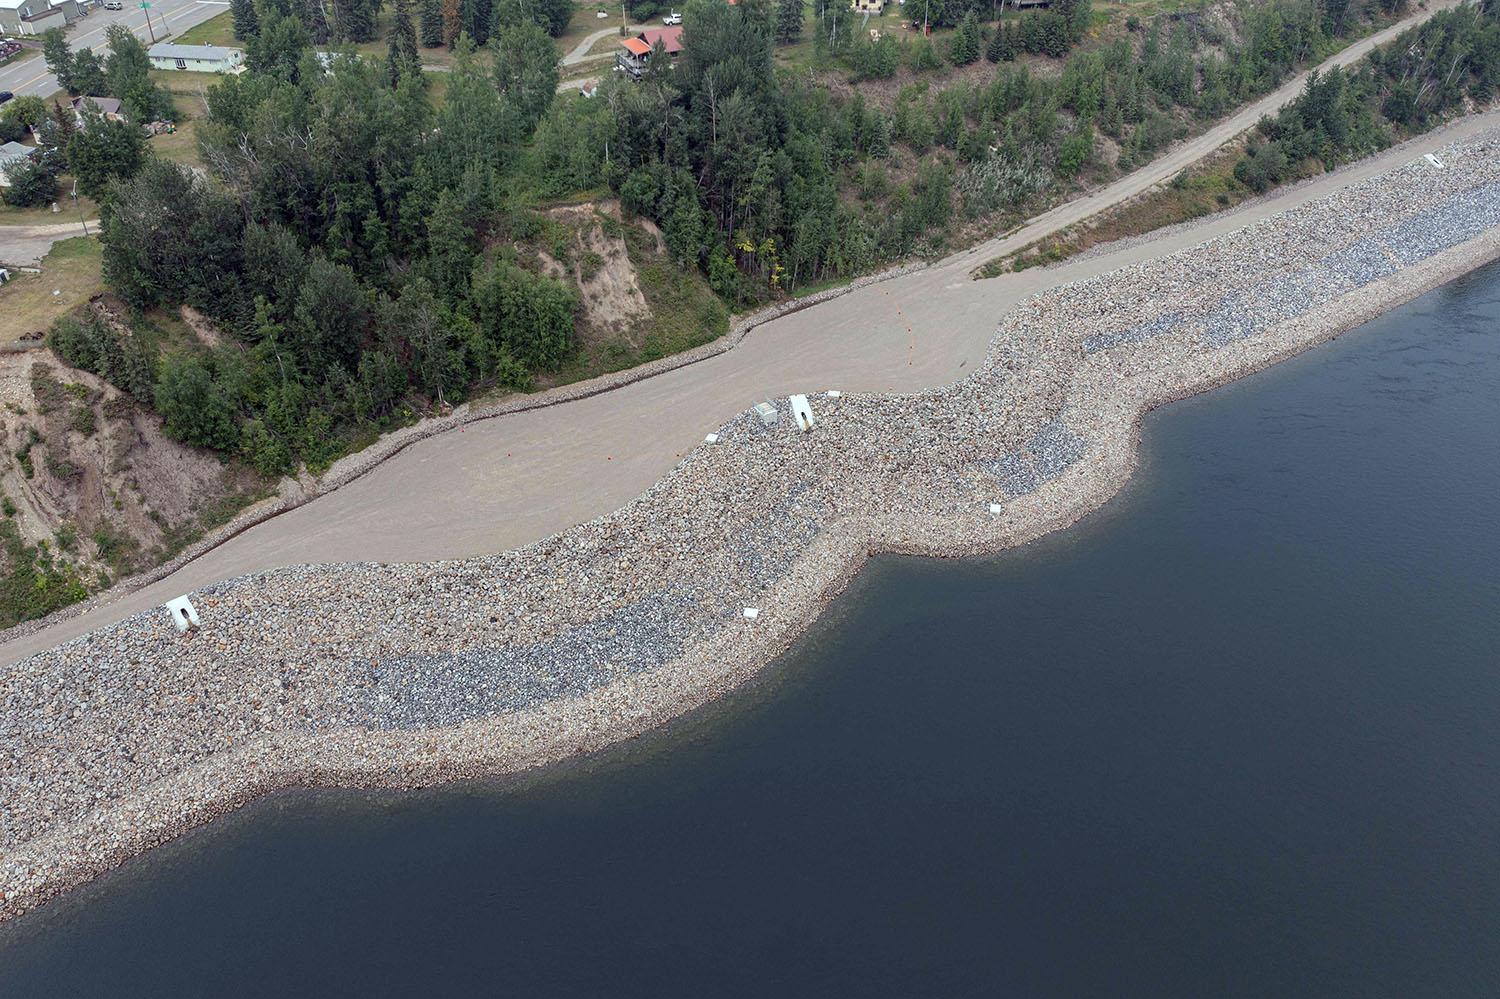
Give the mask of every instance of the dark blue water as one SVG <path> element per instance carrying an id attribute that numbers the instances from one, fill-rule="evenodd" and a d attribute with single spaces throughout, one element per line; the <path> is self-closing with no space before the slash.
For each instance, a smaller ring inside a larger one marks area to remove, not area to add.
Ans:
<path id="1" fill-rule="evenodd" d="M 278 796 L 162 849 L 24 919 L 0 927 L 0 995 L 557 995 L 1500 996 L 1500 271 L 1494 266 L 1274 370 L 1150 417 L 1141 472 L 1123 496 L 1070 532 L 996 559 L 966 562 L 878 559 L 815 631 L 756 684 L 675 725 L 613 751 L 526 779 L 414 794 L 302 793 Z"/>

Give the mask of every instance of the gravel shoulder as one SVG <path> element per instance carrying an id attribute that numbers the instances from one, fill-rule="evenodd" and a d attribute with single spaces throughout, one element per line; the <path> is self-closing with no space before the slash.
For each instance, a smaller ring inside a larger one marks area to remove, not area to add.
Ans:
<path id="1" fill-rule="evenodd" d="M 503 554 L 419 564 L 346 564 L 272 569 L 209 585 L 193 594 L 203 627 L 179 636 L 163 611 L 145 612 L 0 671 L 0 893 L 0 916 L 9 916 L 259 794 L 294 783 L 411 786 L 482 773 L 512 772 L 608 744 L 674 717 L 744 680 L 786 647 L 875 551 L 960 556 L 997 551 L 1069 525 L 1112 496 L 1133 472 L 1140 416 L 1150 408 L 1263 368 L 1500 255 L 1500 129 L 1491 128 L 1438 149 L 1439 167 L 1418 156 L 1370 177 L 1345 177 L 1336 189 L 1218 234 L 1199 229 L 1196 245 L 1043 290 L 993 318 L 983 358 L 948 387 L 899 393 L 810 392 L 817 427 L 805 434 L 778 393 L 771 425 L 749 410 L 729 414 L 712 440 L 689 445 L 672 471 L 615 511 Z"/>

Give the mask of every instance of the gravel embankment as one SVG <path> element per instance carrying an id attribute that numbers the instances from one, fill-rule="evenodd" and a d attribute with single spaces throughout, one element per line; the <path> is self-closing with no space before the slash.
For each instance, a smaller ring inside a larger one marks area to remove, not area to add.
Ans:
<path id="1" fill-rule="evenodd" d="M 1004 316 L 981 369 L 952 387 L 908 396 L 810 396 L 819 426 L 800 433 L 784 399 L 773 427 L 742 413 L 643 495 L 617 512 L 526 547 L 496 556 L 430 564 L 295 567 L 238 578 L 194 593 L 203 630 L 178 637 L 164 611 L 140 615 L 5 669 L 0 682 L 0 919 L 267 790 L 294 783 L 412 785 L 471 774 L 513 771 L 607 744 L 661 722 L 739 682 L 784 648 L 874 550 L 956 555 L 995 551 L 1069 524 L 1111 496 L 1133 469 L 1137 421 L 1142 411 L 1275 362 L 1500 254 L 1500 135 L 1443 150 L 1443 170 L 1420 160 L 1190 250 L 1039 295 Z"/>

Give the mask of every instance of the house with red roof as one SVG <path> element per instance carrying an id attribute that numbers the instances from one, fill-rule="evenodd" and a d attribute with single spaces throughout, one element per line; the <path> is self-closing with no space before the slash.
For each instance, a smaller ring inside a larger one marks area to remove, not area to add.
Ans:
<path id="1" fill-rule="evenodd" d="M 617 54 L 617 68 L 638 80 L 645 71 L 659 41 L 668 59 L 674 61 L 683 49 L 682 34 L 684 29 L 679 26 L 670 27 L 645 29 L 633 37 L 621 39 L 622 51 Z"/>

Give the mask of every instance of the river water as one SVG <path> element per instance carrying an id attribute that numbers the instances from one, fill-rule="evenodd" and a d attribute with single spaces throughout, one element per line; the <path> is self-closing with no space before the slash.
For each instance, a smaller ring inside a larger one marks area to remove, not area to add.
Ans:
<path id="1" fill-rule="evenodd" d="M 1122 495 L 1072 530 L 1001 557 L 963 562 L 878 558 L 816 628 L 760 680 L 679 723 L 611 751 L 518 780 L 465 784 L 416 794 L 305 792 L 278 795 L 160 849 L 0 930 L 0 996 L 224 995 L 1032 995 L 1500 996 L 1500 267 L 1492 266 L 1273 370 L 1148 417 L 1140 472 Z"/>

